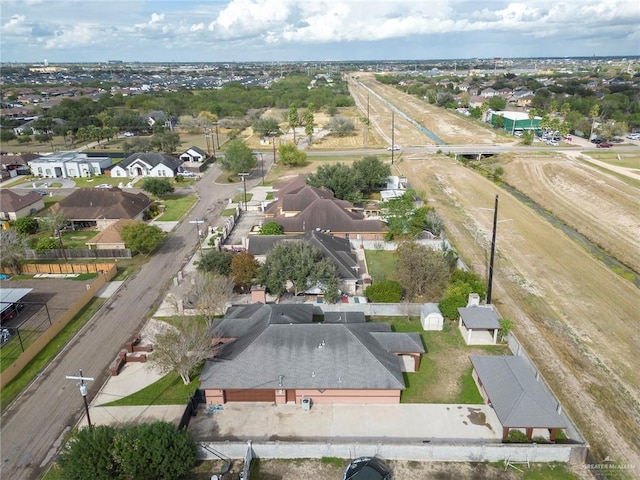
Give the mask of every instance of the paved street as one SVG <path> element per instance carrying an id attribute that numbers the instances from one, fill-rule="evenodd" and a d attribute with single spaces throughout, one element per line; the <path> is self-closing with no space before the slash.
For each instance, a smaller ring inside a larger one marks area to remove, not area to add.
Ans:
<path id="1" fill-rule="evenodd" d="M 214 166 L 193 188 L 201 200 L 177 226 L 164 245 L 137 274 L 127 279 L 115 295 L 105 303 L 94 317 L 49 365 L 15 402 L 3 414 L 1 420 L 1 450 L 0 477 L 4 479 L 35 479 L 56 451 L 54 444 L 66 427 L 75 425 L 83 412 L 83 400 L 74 382 L 65 379 L 65 375 L 76 375 L 79 367 L 85 375 L 95 377 L 96 381 L 90 385 L 88 397 L 90 401 L 107 378 L 107 368 L 128 339 L 141 328 L 149 311 L 159 305 L 169 281 L 188 260 L 196 247 L 196 236 L 189 220 L 193 218 L 203 218 L 210 221 L 224 209 L 225 199 L 235 196 L 237 185 L 221 185 L 213 183 L 220 173 L 218 166 Z M 258 172 L 247 181 L 249 188 L 260 181 Z"/>

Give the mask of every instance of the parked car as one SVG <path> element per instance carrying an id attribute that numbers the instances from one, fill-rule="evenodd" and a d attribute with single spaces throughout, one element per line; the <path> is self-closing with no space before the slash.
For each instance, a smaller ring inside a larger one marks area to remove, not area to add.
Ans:
<path id="1" fill-rule="evenodd" d="M 95 188 L 110 188 L 114 187 L 110 184 L 102 183 L 104 184 L 99 184 L 94 187 Z"/>
<path id="2" fill-rule="evenodd" d="M 599 144 L 603 142 L 603 140 L 597 137 L 596 137 L 592 139 L 591 138 L 591 143 L 598 144 Z"/>
<path id="3" fill-rule="evenodd" d="M 49 193 L 43 190 L 34 190 L 32 191 L 42 196 L 48 196 L 49 194 Z"/>
<path id="4" fill-rule="evenodd" d="M 131 132 L 124 132 L 124 134 L 122 134 L 126 137 L 133 137 L 135 134 Z"/>
<path id="5" fill-rule="evenodd" d="M 0 315 L 0 323 L 3 323 L 12 319 L 16 317 L 26 306 L 22 303 L 13 303 L 2 311 Z"/>
<path id="6" fill-rule="evenodd" d="M 609 148 L 613 147 L 613 144 L 608 142 L 601 142 L 596 145 L 597 148 Z"/>
<path id="7" fill-rule="evenodd" d="M 626 138 L 633 140 L 640 140 L 640 133 L 630 133 L 626 135 Z"/>
<path id="8" fill-rule="evenodd" d="M 399 145 L 393 145 L 386 148 L 388 149 L 386 150 L 391 151 L 399 151 L 401 149 Z"/>

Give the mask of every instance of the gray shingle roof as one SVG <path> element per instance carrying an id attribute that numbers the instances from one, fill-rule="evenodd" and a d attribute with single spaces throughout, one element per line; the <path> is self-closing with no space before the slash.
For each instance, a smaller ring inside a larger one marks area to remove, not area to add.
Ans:
<path id="1" fill-rule="evenodd" d="M 30 191 L 24 195 L 20 195 L 9 189 L 2 189 L 0 192 L 0 203 L 2 212 L 15 212 L 35 204 L 40 201 L 42 197 L 37 192 Z"/>
<path id="2" fill-rule="evenodd" d="M 114 219 L 132 219 L 136 217 L 150 206 L 152 202 L 145 194 L 126 192 L 118 188 L 101 189 L 91 188 L 80 188 L 61 200 L 50 209 L 55 213 L 62 213 L 67 219 L 79 221 L 83 220 Z"/>
<path id="3" fill-rule="evenodd" d="M 557 401 L 543 387 L 521 357 L 517 356 L 493 356 L 475 355 L 469 357 L 496 413 L 503 427 L 518 428 L 566 428 L 566 424 L 556 411 Z"/>
<path id="4" fill-rule="evenodd" d="M 153 167 L 162 164 L 170 168 L 175 172 L 184 162 L 183 160 L 168 155 L 155 152 L 147 152 L 143 153 L 134 153 L 122 161 L 117 164 L 120 167 L 125 168 L 134 162 L 139 159 Z"/>
<path id="5" fill-rule="evenodd" d="M 400 357 L 389 352 L 388 345 L 412 352 L 424 352 L 423 347 L 410 335 L 392 333 L 389 324 L 377 323 L 316 323 L 307 322 L 275 323 L 280 317 L 277 307 L 283 308 L 287 305 L 266 305 L 257 308 L 253 306 L 253 315 L 243 319 L 240 315 L 226 319 L 216 326 L 220 332 L 245 330 L 241 337 L 225 345 L 216 359 L 206 362 L 201 377 L 201 388 L 232 389 L 261 388 L 278 388 L 279 377 L 284 375 L 283 388 L 346 389 L 405 389 Z M 247 329 L 236 324 L 245 322 L 250 325 Z M 268 314 L 265 309 L 275 309 L 274 314 Z M 288 305 L 290 308 L 302 305 Z"/>
<path id="6" fill-rule="evenodd" d="M 472 307 L 459 307 L 458 311 L 462 319 L 462 323 L 468 328 L 473 329 L 500 329 L 499 317 L 493 308 L 489 307 L 474 306 Z"/>

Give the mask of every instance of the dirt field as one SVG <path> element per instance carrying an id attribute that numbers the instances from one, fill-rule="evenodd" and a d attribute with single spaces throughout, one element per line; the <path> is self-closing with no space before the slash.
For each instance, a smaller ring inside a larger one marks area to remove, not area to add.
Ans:
<path id="1" fill-rule="evenodd" d="M 479 174 L 444 156 L 404 156 L 397 166 L 398 172 L 409 177 L 417 190 L 427 192 L 430 201 L 445 219 L 449 236 L 461 253 L 466 263 L 479 273 L 485 273 L 492 218 L 491 211 L 496 193 L 500 195 L 500 223 L 498 228 L 497 255 L 494 278 L 494 302 L 504 317 L 514 319 L 516 333 L 573 418 L 585 434 L 597 458 L 612 457 L 632 464 L 640 472 L 640 378 L 637 372 L 637 355 L 640 345 L 638 322 L 640 299 L 637 288 L 613 272 L 527 206 Z M 531 195 L 554 206 L 560 216 L 579 222 L 585 230 L 602 230 L 602 240 L 615 243 L 619 252 L 637 253 L 637 207 L 638 189 L 621 183 L 618 178 L 586 167 L 578 162 L 549 156 L 530 165 L 516 157 L 506 165 L 506 174 L 515 186 L 527 192 L 527 185 L 531 186 Z M 416 141 L 415 134 L 405 139 L 398 130 L 395 135 L 399 144 L 425 144 L 428 140 Z M 404 110 L 404 96 L 391 90 L 393 104 Z"/>

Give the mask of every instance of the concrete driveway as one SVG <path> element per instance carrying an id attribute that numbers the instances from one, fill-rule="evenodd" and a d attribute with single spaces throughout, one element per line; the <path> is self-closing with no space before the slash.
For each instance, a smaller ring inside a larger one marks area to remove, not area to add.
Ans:
<path id="1" fill-rule="evenodd" d="M 387 405 L 317 404 L 308 411 L 303 411 L 300 405 L 292 404 L 281 405 L 248 402 L 225 404 L 221 410 L 207 416 L 206 406 L 200 405 L 197 416 L 191 419 L 189 430 L 198 442 L 231 440 L 276 441 L 320 441 L 324 440 L 401 442 L 432 440 L 501 442 L 502 428 L 493 409 L 486 405 L 404 404 Z"/>

